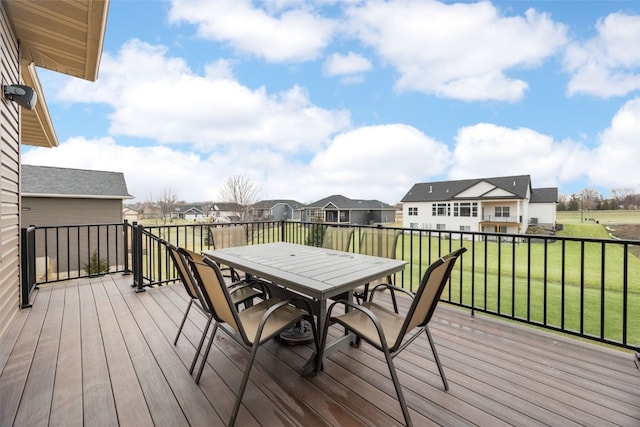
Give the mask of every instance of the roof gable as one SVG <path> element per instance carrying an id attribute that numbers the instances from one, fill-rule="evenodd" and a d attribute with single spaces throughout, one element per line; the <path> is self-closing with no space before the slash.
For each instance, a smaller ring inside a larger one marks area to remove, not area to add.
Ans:
<path id="1" fill-rule="evenodd" d="M 480 196 L 480 197 L 489 198 L 493 198 L 497 197 L 501 198 L 508 197 L 513 197 L 517 196 L 515 194 L 505 190 L 505 189 L 494 187 L 492 190 Z"/>
<path id="2" fill-rule="evenodd" d="M 455 195 L 455 197 L 466 198 L 479 198 L 483 196 L 489 192 L 495 189 L 495 186 L 485 181 L 481 181 Z"/>

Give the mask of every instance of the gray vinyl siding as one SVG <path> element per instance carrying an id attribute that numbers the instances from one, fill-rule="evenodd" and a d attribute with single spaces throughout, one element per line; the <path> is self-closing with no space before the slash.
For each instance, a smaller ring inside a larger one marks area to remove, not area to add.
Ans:
<path id="1" fill-rule="evenodd" d="M 20 199 L 19 195 L 20 171 L 20 108 L 16 103 L 6 100 L 4 96 L 0 96 L 0 253 L 0 338 L 5 334 L 18 312 L 19 302 L 20 266 Z M 18 45 L 12 30 L 2 1 L 0 5 L 0 73 L 3 84 L 9 83 L 20 83 Z"/>
<path id="2" fill-rule="evenodd" d="M 122 199 L 100 199 L 78 198 L 36 197 L 22 196 L 22 221 L 25 226 L 33 225 L 40 226 L 67 225 L 104 224 L 111 223 L 119 223 L 123 222 L 122 213 Z"/>
<path id="3" fill-rule="evenodd" d="M 57 226 L 47 230 L 38 230 L 36 249 L 36 257 L 42 257 L 46 255 L 49 259 L 48 263 L 50 274 L 76 272 L 83 268 L 88 262 L 94 251 L 99 257 L 108 261 L 110 266 L 114 266 L 117 261 L 122 261 L 122 254 L 117 253 L 118 245 L 122 245 L 123 235 L 116 236 L 117 227 L 113 226 L 83 227 L 62 227 L 67 226 L 104 224 L 119 224 L 123 222 L 122 199 L 59 198 L 55 197 L 34 197 L 22 196 L 22 219 L 24 226 L 33 225 L 40 227 Z"/>

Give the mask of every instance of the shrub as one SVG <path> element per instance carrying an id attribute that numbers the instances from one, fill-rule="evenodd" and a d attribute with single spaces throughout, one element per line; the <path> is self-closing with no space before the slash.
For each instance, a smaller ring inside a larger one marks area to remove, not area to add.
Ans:
<path id="1" fill-rule="evenodd" d="M 83 269 L 91 276 L 103 274 L 107 273 L 109 270 L 109 266 L 107 262 L 104 258 L 99 258 L 97 250 L 94 250 L 90 258 L 88 263 L 83 263 Z"/>

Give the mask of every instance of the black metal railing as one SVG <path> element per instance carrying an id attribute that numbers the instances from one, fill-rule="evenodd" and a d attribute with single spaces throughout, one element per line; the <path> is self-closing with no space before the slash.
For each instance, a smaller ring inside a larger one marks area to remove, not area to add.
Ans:
<path id="1" fill-rule="evenodd" d="M 468 249 L 457 265 L 442 299 L 451 304 L 468 309 L 472 312 L 481 312 L 630 349 L 640 349 L 640 241 L 595 239 L 534 235 L 395 228 L 401 232 L 397 245 L 396 258 L 407 261 L 407 267 L 395 276 L 395 283 L 408 289 L 415 289 L 428 265 L 436 259 L 462 246 Z M 237 224 L 198 224 L 155 226 L 130 225 L 126 223 L 115 233 L 123 236 L 121 267 L 109 271 L 129 271 L 127 262 L 131 262 L 134 288 L 140 290 L 177 281 L 177 274 L 161 240 L 196 251 L 212 249 L 211 227 L 224 227 Z M 303 244 L 318 244 L 312 237 L 318 224 L 288 221 L 243 222 L 248 244 L 282 241 Z M 48 247 L 59 240 L 51 238 L 65 228 L 61 227 L 34 234 L 34 245 Z M 347 225 L 355 229 L 350 251 L 358 252 L 362 231 L 372 226 Z M 43 281 L 53 281 L 46 274 Z"/>
<path id="2" fill-rule="evenodd" d="M 129 226 L 126 220 L 124 223 L 56 226 L 30 226 L 21 230 L 21 306 L 30 306 L 29 298 L 34 288 L 40 284 L 118 272 L 129 273 Z"/>

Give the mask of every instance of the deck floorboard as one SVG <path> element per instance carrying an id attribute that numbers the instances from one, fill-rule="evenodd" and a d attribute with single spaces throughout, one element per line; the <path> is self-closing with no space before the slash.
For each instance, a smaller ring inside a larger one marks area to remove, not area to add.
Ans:
<path id="1" fill-rule="evenodd" d="M 36 291 L 34 306 L 21 312 L 0 344 L 0 426 L 73 425 L 197 426 L 226 425 L 249 354 L 228 335 L 218 333 L 207 361 L 199 386 L 188 371 L 207 318 L 193 307 L 176 346 L 172 345 L 188 301 L 181 284 L 155 288 L 137 294 L 131 286 L 131 277 L 117 274 L 44 286 Z M 634 354 L 628 352 L 486 316 L 471 316 L 469 312 L 441 304 L 429 325 L 451 389 L 445 391 L 425 335 L 419 338 L 394 360 L 414 425 L 528 425 L 640 426 L 640 372 L 634 362 Z M 264 345 L 257 355 L 236 424 L 244 426 L 400 426 L 404 421 L 383 355 L 367 344 L 347 348 L 324 359 L 324 370 L 314 377 L 301 377 L 298 371 L 313 352 L 313 345 L 287 346 L 275 340 Z M 330 334 L 337 337 L 342 331 L 332 326 Z M 401 307 L 409 303 L 400 299 Z"/>

